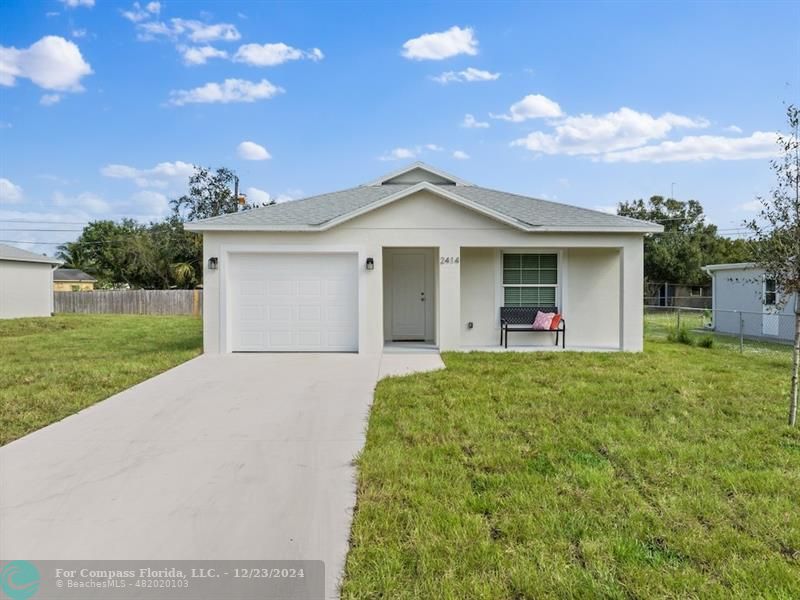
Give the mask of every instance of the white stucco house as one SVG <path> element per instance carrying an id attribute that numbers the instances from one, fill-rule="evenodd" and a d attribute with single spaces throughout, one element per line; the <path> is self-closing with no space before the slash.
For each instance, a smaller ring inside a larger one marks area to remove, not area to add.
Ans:
<path id="1" fill-rule="evenodd" d="M 0 318 L 12 318 L 50 316 L 53 311 L 53 270 L 63 263 L 61 261 L 4 244 L 0 244 Z"/>
<path id="2" fill-rule="evenodd" d="M 204 346 L 207 353 L 250 351 L 322 351 L 380 353 L 386 346 L 413 342 L 446 351 L 499 347 L 501 306 L 554 306 L 570 327 L 567 348 L 640 351 L 643 344 L 643 236 L 663 230 L 660 225 L 480 187 L 420 162 L 351 189 L 193 222 L 186 229 L 204 234 Z M 509 346 L 553 346 L 552 336 L 538 333 L 514 335 Z"/>

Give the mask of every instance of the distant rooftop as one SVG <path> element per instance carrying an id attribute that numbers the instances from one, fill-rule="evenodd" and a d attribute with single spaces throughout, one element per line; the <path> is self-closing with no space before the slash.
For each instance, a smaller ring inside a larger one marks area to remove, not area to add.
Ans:
<path id="1" fill-rule="evenodd" d="M 59 282 L 73 282 L 77 281 L 86 282 L 95 282 L 97 279 L 79 269 L 61 268 L 56 268 L 53 273 L 53 280 Z"/>

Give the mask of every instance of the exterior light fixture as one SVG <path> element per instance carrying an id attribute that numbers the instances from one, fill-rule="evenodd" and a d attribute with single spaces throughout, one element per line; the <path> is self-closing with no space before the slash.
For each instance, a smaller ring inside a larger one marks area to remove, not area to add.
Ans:
<path id="1" fill-rule="evenodd" d="M 374 270 L 374 260 L 371 256 L 366 259 L 366 270 L 370 271 Z"/>
<path id="2" fill-rule="evenodd" d="M 208 269 L 211 270 L 216 270 L 218 267 L 218 258 L 216 257 L 210 257 L 208 260 Z"/>

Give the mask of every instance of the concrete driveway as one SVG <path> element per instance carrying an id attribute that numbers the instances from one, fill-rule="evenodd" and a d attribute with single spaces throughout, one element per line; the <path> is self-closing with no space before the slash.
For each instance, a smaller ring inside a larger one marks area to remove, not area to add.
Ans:
<path id="1" fill-rule="evenodd" d="M 0 553 L 5 559 L 324 559 L 327 594 L 333 598 L 346 554 L 355 490 L 353 459 L 363 445 L 367 414 L 378 374 L 408 371 L 408 365 L 381 363 L 381 357 L 346 354 L 243 354 L 199 357 L 62 421 L 0 448 Z M 437 354 L 425 364 L 442 365 Z"/>

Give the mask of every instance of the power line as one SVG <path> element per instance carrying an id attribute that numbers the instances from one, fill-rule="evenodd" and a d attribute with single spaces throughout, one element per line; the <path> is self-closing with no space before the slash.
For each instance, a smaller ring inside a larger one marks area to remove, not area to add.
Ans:
<path id="1" fill-rule="evenodd" d="M 20 228 L 8 229 L 0 228 L 0 231 L 7 232 L 82 232 L 82 229 L 47 229 L 25 228 Z"/>
<path id="2" fill-rule="evenodd" d="M 44 220 L 22 219 L 0 219 L 0 222 L 7 223 L 17 223 L 40 224 L 67 225 L 86 225 L 90 223 L 86 221 L 79 222 L 75 221 L 60 221 Z"/>

